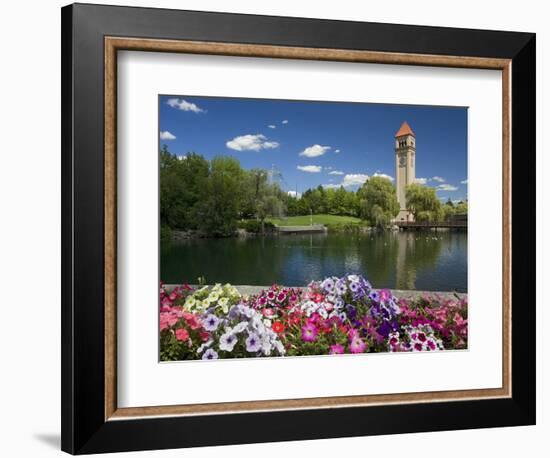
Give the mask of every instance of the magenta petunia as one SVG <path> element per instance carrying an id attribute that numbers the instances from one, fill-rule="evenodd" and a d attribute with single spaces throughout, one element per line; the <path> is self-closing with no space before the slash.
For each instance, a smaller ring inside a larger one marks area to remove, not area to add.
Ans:
<path id="1" fill-rule="evenodd" d="M 306 342 L 311 342 L 315 341 L 318 333 L 318 330 L 316 326 L 311 323 L 306 323 L 302 328 L 302 340 Z"/>
<path id="2" fill-rule="evenodd" d="M 335 344 L 330 346 L 330 354 L 343 354 L 344 352 L 344 348 L 342 345 L 338 344 Z"/>

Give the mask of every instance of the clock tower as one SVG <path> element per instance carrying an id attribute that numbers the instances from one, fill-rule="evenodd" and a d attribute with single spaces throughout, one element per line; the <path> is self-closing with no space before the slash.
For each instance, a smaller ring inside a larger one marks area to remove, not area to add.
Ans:
<path id="1" fill-rule="evenodd" d="M 405 190 L 407 186 L 415 182 L 415 155 L 416 149 L 414 132 L 405 120 L 395 135 L 395 149 L 396 171 L 396 187 L 397 197 L 400 207 L 400 211 L 396 218 L 397 221 L 413 221 L 413 216 L 406 208 Z"/>

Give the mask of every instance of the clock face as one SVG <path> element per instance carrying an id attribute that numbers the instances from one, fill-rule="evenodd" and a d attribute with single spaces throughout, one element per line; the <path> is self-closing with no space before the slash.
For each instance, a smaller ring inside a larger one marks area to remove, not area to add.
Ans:
<path id="1" fill-rule="evenodd" d="M 402 155 L 401 157 L 400 155 L 399 163 L 401 167 L 404 167 L 406 164 L 406 156 Z"/>

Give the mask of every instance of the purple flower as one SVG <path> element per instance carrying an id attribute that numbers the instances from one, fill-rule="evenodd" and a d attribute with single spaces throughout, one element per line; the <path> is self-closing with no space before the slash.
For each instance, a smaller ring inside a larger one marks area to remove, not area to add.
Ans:
<path id="1" fill-rule="evenodd" d="M 206 317 L 203 321 L 203 326 L 205 330 L 210 331 L 215 331 L 218 327 L 220 321 L 214 314 L 210 314 L 206 316 Z"/>
<path id="2" fill-rule="evenodd" d="M 379 334 L 385 338 L 387 338 L 392 330 L 392 328 L 390 324 L 386 321 L 384 321 L 377 329 L 377 331 Z"/>
<path id="3" fill-rule="evenodd" d="M 318 333 L 318 329 L 312 323 L 308 323 L 302 327 L 302 340 L 306 342 L 311 342 L 315 341 Z"/>
<path id="4" fill-rule="evenodd" d="M 248 352 L 253 353 L 257 352 L 260 350 L 261 346 L 261 341 L 258 335 L 254 333 L 250 333 L 247 339 L 246 340 L 246 348 Z"/>
<path id="5" fill-rule="evenodd" d="M 369 295 L 369 297 L 372 301 L 377 302 L 379 302 L 380 296 L 378 292 L 376 291 L 372 291 Z"/>
<path id="6" fill-rule="evenodd" d="M 343 354 L 344 352 L 344 348 L 342 345 L 338 344 L 335 344 L 330 346 L 330 354 Z"/>
<path id="7" fill-rule="evenodd" d="M 347 304 L 345 308 L 347 316 L 352 320 L 354 320 L 356 317 L 357 312 L 355 306 L 351 304 Z"/>
<path id="8" fill-rule="evenodd" d="M 202 357 L 203 360 L 211 360 L 218 359 L 218 353 L 213 349 L 207 349 L 204 353 Z"/>

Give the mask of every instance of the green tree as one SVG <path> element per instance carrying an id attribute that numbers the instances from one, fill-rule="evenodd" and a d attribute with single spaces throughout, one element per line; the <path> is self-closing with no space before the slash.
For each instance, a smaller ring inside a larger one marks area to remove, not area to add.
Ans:
<path id="1" fill-rule="evenodd" d="M 358 197 L 360 201 L 360 215 L 362 219 L 366 219 L 372 224 L 381 227 L 388 225 L 392 219 L 396 217 L 399 212 L 399 205 L 397 200 L 395 188 L 389 179 L 381 177 L 370 177 L 358 192 Z"/>
<path id="2" fill-rule="evenodd" d="M 184 157 L 177 157 L 169 152 L 165 144 L 160 155 L 160 214 L 161 224 L 172 228 L 185 230 L 196 228 L 194 210 L 200 199 L 201 190 L 208 177 L 209 171 L 209 164 L 202 156 L 191 153 Z"/>
<path id="3" fill-rule="evenodd" d="M 233 158 L 220 156 L 213 159 L 210 164 L 210 173 L 208 179 L 202 189 L 200 201 L 196 214 L 196 221 L 199 228 L 209 235 L 218 236 L 228 236 L 235 232 L 241 204 L 242 192 L 242 183 L 244 176 L 244 172 L 237 160 Z"/>
<path id="4" fill-rule="evenodd" d="M 413 215 L 416 221 L 427 221 L 432 222 L 441 220 L 443 217 L 443 213 L 441 207 L 441 203 L 436 194 L 436 190 L 431 187 L 421 185 L 416 183 L 406 186 L 406 204 L 407 208 Z"/>

